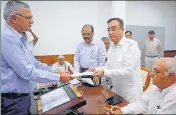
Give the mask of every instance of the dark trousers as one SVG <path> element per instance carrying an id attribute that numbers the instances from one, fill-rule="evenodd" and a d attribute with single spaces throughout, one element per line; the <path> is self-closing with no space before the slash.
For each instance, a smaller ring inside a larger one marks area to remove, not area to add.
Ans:
<path id="1" fill-rule="evenodd" d="M 20 115 L 18 114 L 23 115 L 30 115 L 30 111 L 29 111 L 31 104 L 31 99 L 30 95 L 20 97 L 14 98 L 5 97 L 1 95 L 1 114 L 4 115 L 8 115 L 6 114 L 11 115 Z"/>

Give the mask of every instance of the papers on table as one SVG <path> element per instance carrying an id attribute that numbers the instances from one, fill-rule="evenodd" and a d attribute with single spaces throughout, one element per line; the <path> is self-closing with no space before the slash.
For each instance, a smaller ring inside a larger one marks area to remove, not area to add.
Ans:
<path id="1" fill-rule="evenodd" d="M 80 73 L 76 73 L 69 75 L 72 77 L 77 77 L 81 76 L 92 75 L 94 73 L 87 71 L 86 72 Z"/>
<path id="2" fill-rule="evenodd" d="M 70 99 L 67 94 L 63 88 L 62 86 L 61 88 L 59 88 L 43 95 L 41 95 L 42 109 L 42 113 L 43 113 L 51 109 L 67 102 L 71 100 Z"/>

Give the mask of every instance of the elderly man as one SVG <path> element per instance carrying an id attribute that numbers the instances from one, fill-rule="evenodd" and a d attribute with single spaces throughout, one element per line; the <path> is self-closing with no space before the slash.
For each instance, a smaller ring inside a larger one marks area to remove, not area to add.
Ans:
<path id="1" fill-rule="evenodd" d="M 11 114 L 13 115 L 20 114 L 24 115 L 29 114 L 29 109 L 31 105 L 29 93 L 33 91 L 32 86 L 33 82 L 38 82 L 42 83 L 51 82 L 58 82 L 56 81 L 68 82 L 69 79 L 70 81 L 70 76 L 68 74 L 64 73 L 60 74 L 56 74 L 55 71 L 45 64 L 43 64 L 35 59 L 33 55 L 32 56 L 26 44 L 26 40 L 24 38 L 20 33 L 31 30 L 31 27 L 33 23 L 33 19 L 31 10 L 28 4 L 25 3 L 20 1 L 10 1 L 6 3 L 3 16 L 6 21 L 6 24 L 5 24 L 1 34 L 1 114 Z"/>
<path id="2" fill-rule="evenodd" d="M 101 84 L 106 88 L 112 89 L 113 85 L 112 87 L 112 80 L 109 78 L 103 77 L 105 78 L 101 78 Z M 100 39 L 104 42 L 106 49 L 106 62 L 107 60 L 107 52 L 111 44 L 110 39 L 107 37 L 102 37 L 102 39 Z"/>
<path id="3" fill-rule="evenodd" d="M 55 63 L 51 66 L 54 68 L 60 71 L 67 72 L 65 73 L 72 74 L 74 71 L 74 69 L 72 65 L 67 61 L 65 61 L 65 57 L 63 55 L 59 55 L 58 58 L 58 62 Z"/>
<path id="4" fill-rule="evenodd" d="M 124 98 L 130 103 L 140 98 L 143 92 L 142 83 L 141 73 L 140 62 L 141 53 L 137 44 L 136 41 L 123 37 L 124 28 L 123 27 L 123 20 L 119 18 L 112 18 L 107 21 L 108 25 L 108 26 L 109 37 L 113 43 L 109 49 L 107 55 L 108 56 L 106 66 L 101 68 L 90 69 L 90 71 L 93 71 L 93 75 L 95 78 L 104 76 L 109 77 L 112 79 L 112 87 L 113 85 L 112 91 L 113 91 Z"/>
<path id="5" fill-rule="evenodd" d="M 176 112 L 176 59 L 172 58 L 162 58 L 158 60 L 156 64 L 152 75 L 153 79 L 153 85 L 150 86 L 150 87 L 143 95 L 140 99 L 124 107 L 120 108 L 116 106 L 112 107 L 109 111 L 109 109 L 107 109 L 107 113 L 110 114 L 122 114 L 120 113 L 127 114 L 138 114 L 142 113 L 153 114 L 175 114 Z"/>
<path id="6" fill-rule="evenodd" d="M 104 43 L 106 48 L 106 52 L 107 52 L 109 48 L 111 43 L 109 38 L 107 37 L 102 37 L 102 39 L 101 39 Z"/>
<path id="7" fill-rule="evenodd" d="M 132 37 L 132 32 L 130 31 L 126 31 L 125 34 L 126 38 L 127 38 L 131 39 Z"/>
<path id="8" fill-rule="evenodd" d="M 76 52 L 74 58 L 74 67 L 76 72 L 84 72 L 88 70 L 90 68 L 95 67 L 104 66 L 105 62 L 105 56 L 106 50 L 104 44 L 101 42 L 95 42 L 93 39 L 94 33 L 94 29 L 92 25 L 89 25 L 87 24 L 83 26 L 82 31 L 82 36 L 84 40 L 85 41 L 83 41 L 77 45 Z"/>
<path id="9" fill-rule="evenodd" d="M 154 65 L 156 62 L 158 58 L 159 53 L 160 55 L 161 49 L 161 43 L 159 39 L 155 38 L 155 32 L 152 30 L 151 29 L 148 33 L 149 37 L 149 39 L 147 39 L 144 46 L 145 54 L 145 67 L 150 68 L 148 69 L 153 70 Z"/>

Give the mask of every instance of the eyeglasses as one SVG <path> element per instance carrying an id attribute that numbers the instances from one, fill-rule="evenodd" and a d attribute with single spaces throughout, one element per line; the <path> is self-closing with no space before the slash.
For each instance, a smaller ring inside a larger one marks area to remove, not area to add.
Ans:
<path id="1" fill-rule="evenodd" d="M 28 17 L 30 16 L 27 17 L 20 14 L 16 14 L 14 15 L 18 15 L 28 20 L 29 21 L 33 21 L 33 17 Z"/>
<path id="2" fill-rule="evenodd" d="M 85 35 L 90 36 L 93 34 L 91 33 L 82 33 L 82 36 L 87 36 Z"/>

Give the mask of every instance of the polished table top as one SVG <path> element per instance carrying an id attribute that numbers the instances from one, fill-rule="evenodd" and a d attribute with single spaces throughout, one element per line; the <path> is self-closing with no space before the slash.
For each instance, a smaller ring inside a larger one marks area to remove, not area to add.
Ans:
<path id="1" fill-rule="evenodd" d="M 84 112 L 86 114 L 105 114 L 105 110 L 104 107 L 110 108 L 110 105 L 104 101 L 107 99 L 107 98 L 114 95 L 114 93 L 108 89 L 106 89 L 102 86 L 100 85 L 96 87 L 90 87 L 82 85 L 78 85 L 80 86 L 77 86 L 77 90 L 80 91 L 80 92 L 86 101 L 87 103 L 86 105 L 78 109 L 79 112 Z M 124 99 L 122 103 L 118 104 L 117 105 L 121 107 L 122 107 L 128 104 L 128 102 Z"/>
<path id="2" fill-rule="evenodd" d="M 86 103 L 88 103 L 77 110 L 80 112 L 86 114 L 105 114 L 105 110 L 104 107 L 110 108 L 110 105 L 104 101 L 109 97 L 114 95 L 114 93 L 110 90 L 105 88 L 101 85 L 95 87 L 91 87 L 84 85 L 79 85 L 75 86 L 78 91 L 82 94 L 82 97 L 85 98 L 80 100 L 86 100 Z M 63 110 L 65 106 L 65 109 L 67 109 L 69 104 L 74 102 L 67 102 L 69 103 L 64 104 L 61 106 L 56 107 L 56 108 L 51 110 L 48 112 L 45 113 L 57 113 L 56 111 L 60 110 L 61 109 Z M 128 104 L 128 102 L 124 99 L 122 103 L 118 104 L 117 105 L 121 107 L 122 107 Z M 40 114 L 41 114 L 41 111 L 37 112 Z"/>

